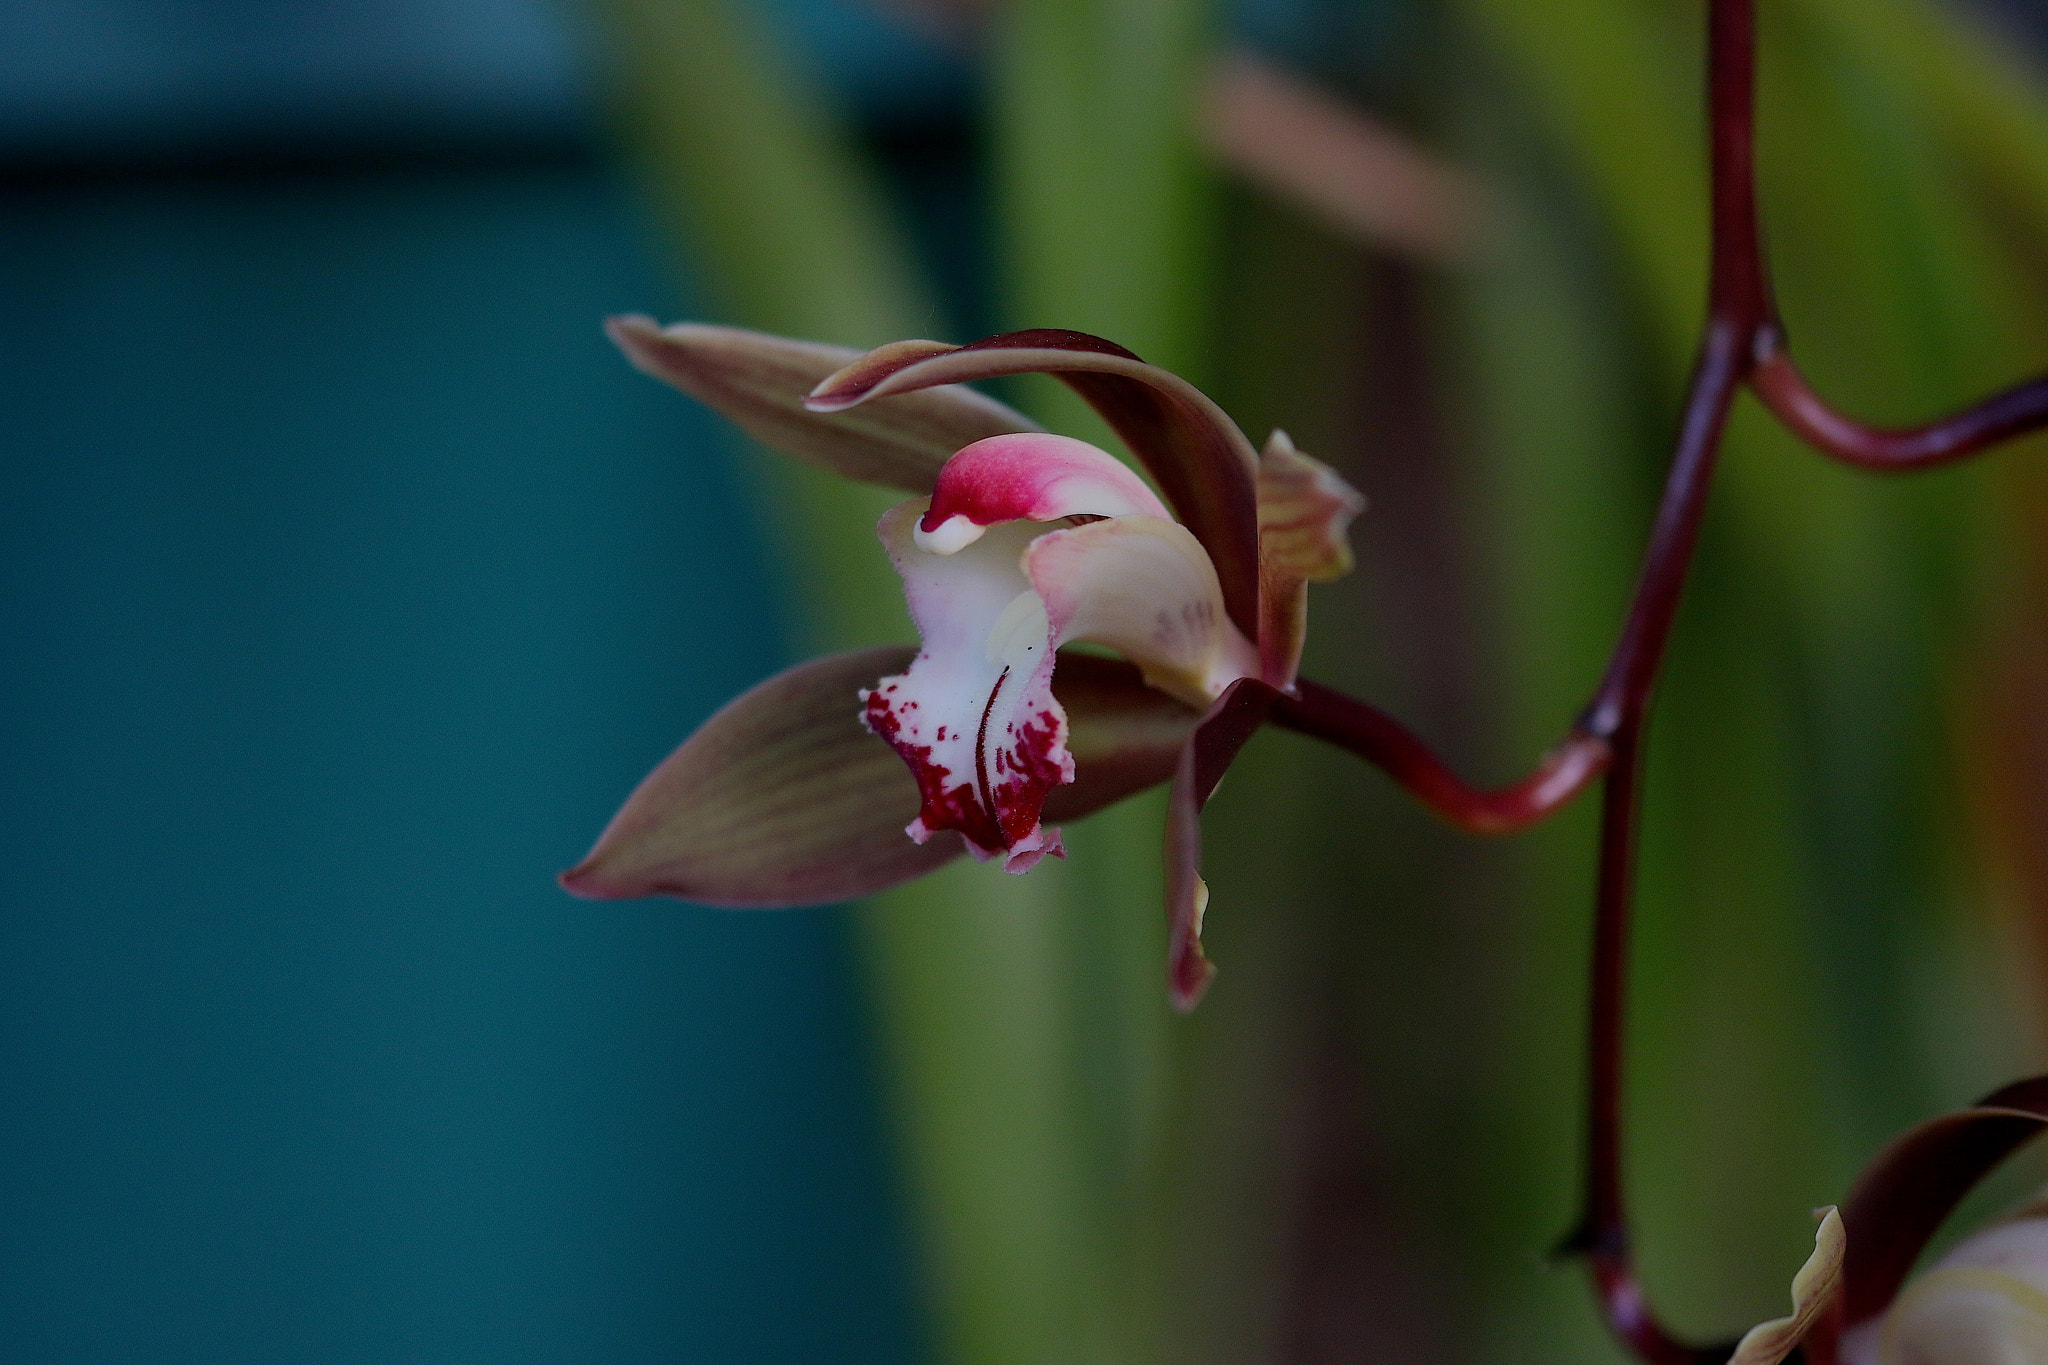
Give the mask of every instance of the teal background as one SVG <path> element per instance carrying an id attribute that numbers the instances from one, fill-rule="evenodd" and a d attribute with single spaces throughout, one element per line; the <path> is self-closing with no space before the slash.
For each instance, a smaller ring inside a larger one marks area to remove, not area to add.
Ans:
<path id="1" fill-rule="evenodd" d="M 715 705 L 784 662 L 784 643 L 728 436 L 693 405 L 628 370 L 598 332 L 606 312 L 686 308 L 657 274 L 620 179 L 590 157 L 512 157 L 495 164 L 16 177 L 0 194 L 0 765 L 0 1357 L 10 1361 L 865 1362 L 917 1356 L 908 1267 L 839 913 L 732 914 L 666 904 L 582 904 L 553 886 L 637 778 Z"/>

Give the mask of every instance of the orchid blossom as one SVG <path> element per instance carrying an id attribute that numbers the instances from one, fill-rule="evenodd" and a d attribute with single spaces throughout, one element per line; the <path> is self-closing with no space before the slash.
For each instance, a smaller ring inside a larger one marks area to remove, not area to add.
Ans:
<path id="1" fill-rule="evenodd" d="M 1281 699 L 1297 695 L 1308 586 L 1351 568 L 1345 532 L 1364 499 L 1279 431 L 1257 452 L 1223 411 L 1185 381 L 1100 338 L 1060 330 L 1012 333 L 962 347 L 908 340 L 862 354 L 740 330 L 624 317 L 607 329 L 635 365 L 716 407 L 765 444 L 848 477 L 916 493 L 882 517 L 878 536 L 902 578 L 920 649 L 866 649 L 814 660 L 765 681 L 717 713 L 642 783 L 563 885 L 580 895 L 610 898 L 665 894 L 712 905 L 764 907 L 836 902 L 887 889 L 966 852 L 1017 873 L 1064 851 L 1057 825 L 1168 779 L 1174 784 L 1167 839 L 1171 996 L 1182 1009 L 1194 1005 L 1212 973 L 1199 941 L 1208 892 L 1199 875 L 1199 811 L 1233 757 Z M 1087 399 L 1128 445 L 1160 491 L 1107 451 L 1038 427 L 963 382 L 1025 372 L 1054 372 Z M 1061 651 L 1069 643 L 1109 648 L 1122 659 Z"/>
<path id="2" fill-rule="evenodd" d="M 1695 1347 L 1671 1341 L 1643 1357 L 1678 1365 L 1777 1365 L 1798 1349 L 1802 1365 L 2040 1365 L 2048 1360 L 2048 1194 L 2038 1195 L 1990 1226 L 1963 1239 L 1917 1276 L 1909 1273 L 1964 1195 L 2007 1157 L 2048 1130 L 2048 1075 L 2008 1084 L 1969 1107 L 1921 1123 L 1877 1152 L 1840 1207 L 1819 1208 L 1814 1251 L 1791 1282 L 1792 1314 L 1760 1324 L 1733 1345 Z M 1639 1299 L 1631 1320 L 1649 1321 Z"/>

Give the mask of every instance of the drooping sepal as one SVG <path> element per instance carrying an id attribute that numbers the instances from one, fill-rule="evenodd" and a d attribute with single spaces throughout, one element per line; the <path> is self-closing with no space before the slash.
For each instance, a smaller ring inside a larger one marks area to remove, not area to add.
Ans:
<path id="1" fill-rule="evenodd" d="M 855 350 L 734 328 L 686 323 L 663 328 L 643 315 L 609 319 L 606 331 L 637 368 L 678 388 L 722 413 L 767 447 L 851 479 L 917 493 L 929 493 L 941 467 L 959 448 L 991 436 L 1039 431 L 1037 425 L 1001 403 L 959 384 L 929 388 L 846 412 L 823 413 L 805 407 L 806 396 L 820 381 L 859 357 Z M 896 344 L 942 351 L 951 349 L 940 342 Z"/>
<path id="2" fill-rule="evenodd" d="M 815 412 L 840 413 L 877 399 L 946 384 L 1018 373 L 1053 373 L 1091 404 L 1156 480 L 1169 503 L 1215 564 L 1228 614 L 1247 637 L 1255 637 L 1259 620 L 1258 530 L 1256 508 L 1256 453 L 1238 428 L 1216 404 L 1184 380 L 1099 337 L 1071 331 L 1040 329 L 997 335 L 960 348 L 932 349 L 932 343 L 900 343 L 869 353 L 820 383 L 808 403 Z"/>
<path id="3" fill-rule="evenodd" d="M 913 650 L 886 646 L 817 658 L 770 678 L 727 704 L 650 774 L 627 800 L 582 863 L 561 876 L 564 887 L 579 895 L 603 900 L 665 895 L 724 908 L 770 908 L 829 903 L 872 894 L 929 872 L 963 852 L 962 842 L 952 835 L 920 846 L 903 837 L 903 827 L 918 811 L 917 789 L 894 754 L 863 730 L 857 719 L 857 690 L 907 663 Z"/>
<path id="4" fill-rule="evenodd" d="M 1298 672 L 1307 628 L 1307 587 L 1310 582 L 1329 582 L 1351 571 L 1353 559 L 1346 535 L 1350 523 L 1365 509 L 1366 500 L 1333 469 L 1296 449 L 1286 432 L 1275 429 L 1261 455 L 1257 486 L 1261 579 L 1261 623 L 1258 635 L 1262 678 L 1279 688 L 1292 688 Z"/>
<path id="5" fill-rule="evenodd" d="M 649 775 L 614 818 L 589 856 L 561 879 L 577 895 L 604 900 L 666 895 L 710 905 L 752 909 L 834 903 L 878 892 L 931 871 L 962 852 L 963 842 L 950 833 L 918 846 L 903 831 L 919 811 L 919 790 L 897 755 L 860 725 L 858 691 L 910 662 L 911 648 L 886 647 L 818 658 L 766 680 L 722 709 Z M 1053 691 L 1068 715 L 1077 780 L 1058 789 L 1046 812 L 1055 820 L 1077 819 L 1168 779 L 1199 714 L 1144 684 L 1134 667 L 1117 660 L 1078 656 L 1062 660 Z"/>
<path id="6" fill-rule="evenodd" d="M 1168 972 L 1170 1000 L 1177 1010 L 1188 1012 L 1198 1004 L 1215 972 L 1202 947 L 1201 935 L 1210 892 L 1201 875 L 1200 813 L 1241 748 L 1266 721 L 1278 691 L 1249 676 L 1236 681 L 1206 711 L 1180 752 L 1169 802 L 1165 841 L 1166 907 L 1169 927 Z"/>

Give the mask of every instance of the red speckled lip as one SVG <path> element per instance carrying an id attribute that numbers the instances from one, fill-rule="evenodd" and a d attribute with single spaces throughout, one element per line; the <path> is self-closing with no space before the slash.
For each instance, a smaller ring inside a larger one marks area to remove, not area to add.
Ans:
<path id="1" fill-rule="evenodd" d="M 1049 791 L 1073 779 L 1074 763 L 1065 748 L 1067 718 L 1050 689 L 1050 667 L 1021 677 L 1014 670 L 1002 669 L 982 704 L 971 741 L 955 722 L 935 723 L 912 691 L 909 673 L 884 680 L 861 693 L 863 721 L 901 756 L 917 780 L 921 811 L 907 831 L 919 844 L 945 829 L 961 833 L 978 859 L 1004 855 L 1006 870 L 1022 873 L 1046 854 L 1064 856 L 1057 831 L 1041 829 L 1040 814 Z"/>

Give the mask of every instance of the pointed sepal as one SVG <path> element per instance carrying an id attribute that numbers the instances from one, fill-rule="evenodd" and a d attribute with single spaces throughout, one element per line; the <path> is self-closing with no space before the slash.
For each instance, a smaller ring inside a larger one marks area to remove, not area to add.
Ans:
<path id="1" fill-rule="evenodd" d="M 1198 1004 L 1215 972 L 1200 942 L 1210 892 L 1201 875 L 1200 813 L 1241 748 L 1264 723 L 1279 692 L 1254 678 L 1239 678 L 1204 714 L 1179 754 L 1170 797 L 1165 840 L 1166 907 L 1169 926 L 1168 971 L 1170 1001 L 1178 1011 L 1189 1012 Z"/>
<path id="2" fill-rule="evenodd" d="M 640 785 L 604 832 L 590 855 L 561 879 L 574 894 L 603 900 L 665 895 L 721 907 L 764 908 L 833 903 L 879 892 L 933 870 L 965 850 L 957 834 L 916 845 L 903 830 L 919 811 L 918 786 L 894 752 L 858 722 L 858 691 L 907 666 L 913 649 L 886 647 L 820 657 L 768 679 L 720 710 Z M 1069 745 L 1077 763 L 1076 782 L 1058 789 L 1045 812 L 1052 820 L 1074 820 L 1168 779 L 1200 713 L 1145 685 L 1136 668 L 1122 661 L 1078 655 L 1062 658 L 1054 690 L 1071 719 Z"/>
<path id="3" fill-rule="evenodd" d="M 660 895 L 729 908 L 774 908 L 835 902 L 875 893 L 929 872 L 965 851 L 957 835 L 916 845 L 902 833 L 918 809 L 916 785 L 893 754 L 858 722 L 858 690 L 906 664 L 913 650 L 886 646 L 817 658 L 774 676 L 727 704 L 644 780 L 609 824 L 587 858 L 560 878 L 567 889 L 581 896 L 608 900 Z"/>
<path id="4" fill-rule="evenodd" d="M 645 316 L 623 316 L 608 320 L 606 331 L 636 367 L 715 408 L 767 447 L 851 479 L 921 494 L 930 491 L 941 467 L 958 449 L 991 436 L 1040 430 L 1034 423 L 1005 405 L 961 385 L 932 387 L 845 412 L 823 413 L 805 408 L 805 398 L 818 383 L 859 356 L 850 349 L 727 327 L 683 323 L 664 328 Z M 915 342 L 896 346 L 945 350 L 943 343 Z"/>

